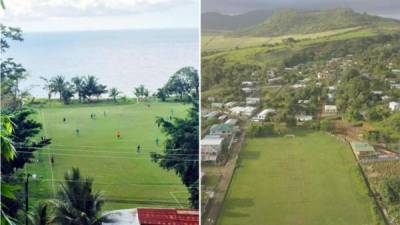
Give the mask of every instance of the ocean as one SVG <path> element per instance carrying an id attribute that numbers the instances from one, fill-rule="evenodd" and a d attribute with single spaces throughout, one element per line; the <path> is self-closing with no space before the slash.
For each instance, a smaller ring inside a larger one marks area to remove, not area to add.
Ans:
<path id="1" fill-rule="evenodd" d="M 162 29 L 158 30 L 134 30 L 100 31 L 58 32 L 24 33 L 24 42 L 11 42 L 11 47 L 3 57 L 13 57 L 17 63 L 21 63 L 27 70 L 29 75 L 27 79 L 21 83 L 21 88 L 30 92 L 35 97 L 47 97 L 47 93 L 43 88 L 44 83 L 39 77 L 51 78 L 56 75 L 63 75 L 68 80 L 75 76 L 93 75 L 99 78 L 99 82 L 110 88 L 115 87 L 122 91 L 124 95 L 132 97 L 134 88 L 143 83 L 152 93 L 163 86 L 172 74 L 182 67 L 191 66 L 199 69 L 199 44 L 198 31 L 194 29 Z"/>

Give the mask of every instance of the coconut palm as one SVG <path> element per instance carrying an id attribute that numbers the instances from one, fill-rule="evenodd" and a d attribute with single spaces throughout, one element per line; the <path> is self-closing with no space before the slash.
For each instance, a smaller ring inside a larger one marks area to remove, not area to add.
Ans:
<path id="1" fill-rule="evenodd" d="M 62 101 L 62 93 L 65 89 L 66 84 L 65 77 L 60 75 L 58 75 L 54 77 L 50 80 L 50 82 L 55 92 L 58 92 L 60 96 L 60 101 Z"/>
<path id="2" fill-rule="evenodd" d="M 29 224 L 32 225 L 48 225 L 52 224 L 53 220 L 53 218 L 50 214 L 49 209 L 49 204 L 46 202 L 39 202 L 33 209 L 30 214 L 29 217 Z"/>
<path id="3" fill-rule="evenodd" d="M 118 102 L 117 101 L 116 99 L 121 92 L 116 88 L 111 88 L 109 92 L 109 96 L 113 98 L 114 102 Z"/>
<path id="4" fill-rule="evenodd" d="M 140 85 L 140 86 L 135 88 L 134 91 L 134 95 L 136 96 L 137 100 L 138 101 L 140 100 L 138 99 L 145 97 L 146 95 L 147 97 L 149 93 L 148 90 L 143 86 L 145 85 Z"/>
<path id="5" fill-rule="evenodd" d="M 83 77 L 73 77 L 71 80 L 74 85 L 74 88 L 78 95 L 79 101 L 82 102 L 82 101 L 85 97 L 85 82 Z"/>
<path id="6" fill-rule="evenodd" d="M 54 220 L 56 223 L 73 225 L 100 225 L 106 222 L 111 222 L 111 220 L 104 216 L 101 216 L 101 208 L 104 203 L 103 195 L 99 192 L 93 192 L 92 183 L 93 185 L 93 179 L 89 178 L 82 178 L 78 168 L 72 168 L 72 170 L 67 172 L 64 176 L 65 182 L 60 185 L 60 189 L 58 193 L 58 200 L 54 201 L 54 207 L 55 211 Z"/>
<path id="7" fill-rule="evenodd" d="M 48 79 L 44 77 L 40 77 L 40 79 L 42 79 L 45 83 L 43 87 L 43 89 L 47 91 L 48 93 L 48 101 L 50 101 L 53 93 L 55 92 L 54 89 L 53 83 L 48 80 Z"/>

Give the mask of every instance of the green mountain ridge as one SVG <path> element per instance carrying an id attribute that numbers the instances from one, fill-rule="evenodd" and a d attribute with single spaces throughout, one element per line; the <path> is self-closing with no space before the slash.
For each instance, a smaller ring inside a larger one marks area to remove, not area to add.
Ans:
<path id="1" fill-rule="evenodd" d="M 232 31 L 259 24 L 266 20 L 270 16 L 272 15 L 273 11 L 261 10 L 253 11 L 247 13 L 236 15 L 227 15 L 216 12 L 212 12 L 202 13 L 201 17 L 202 27 L 202 32 L 217 32 Z"/>
<path id="2" fill-rule="evenodd" d="M 391 26 L 400 26 L 400 21 L 393 19 L 389 19 L 371 15 L 364 13 L 358 13 L 348 8 L 337 8 L 339 9 L 321 10 L 315 11 L 285 10 L 276 11 L 273 15 L 269 17 L 264 21 L 259 24 L 236 30 L 229 34 L 231 36 L 243 36 L 268 37 L 295 34 L 306 34 L 353 27 L 366 26 L 370 27 Z"/>

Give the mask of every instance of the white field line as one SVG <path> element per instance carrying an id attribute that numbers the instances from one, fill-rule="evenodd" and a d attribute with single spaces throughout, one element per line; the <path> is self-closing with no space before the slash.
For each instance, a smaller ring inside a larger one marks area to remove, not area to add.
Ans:
<path id="1" fill-rule="evenodd" d="M 52 166 L 53 166 L 51 162 L 51 158 L 50 151 L 52 150 L 49 150 L 48 157 L 48 161 L 50 169 L 51 177 L 52 183 L 51 181 L 53 192 L 53 197 L 55 197 L 56 191 L 55 192 L 54 176 L 53 170 Z M 43 127 L 44 133 L 46 137 L 48 136 L 46 127 L 45 118 L 42 111 L 40 111 L 41 117 L 42 117 Z"/>
<path id="2" fill-rule="evenodd" d="M 183 206 L 173 193 L 174 192 L 169 192 L 169 193 L 175 201 L 179 204 L 180 208 L 183 208 Z"/>

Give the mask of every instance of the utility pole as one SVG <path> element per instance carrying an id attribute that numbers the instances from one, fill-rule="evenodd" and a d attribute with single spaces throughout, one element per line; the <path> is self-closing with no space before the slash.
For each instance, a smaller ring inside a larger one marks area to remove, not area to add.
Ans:
<path id="1" fill-rule="evenodd" d="M 28 220 L 29 204 L 29 177 L 32 175 L 28 173 L 26 174 L 25 187 L 25 225 L 28 225 Z"/>

